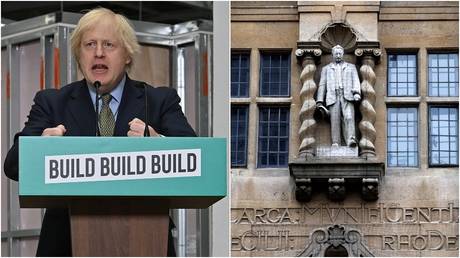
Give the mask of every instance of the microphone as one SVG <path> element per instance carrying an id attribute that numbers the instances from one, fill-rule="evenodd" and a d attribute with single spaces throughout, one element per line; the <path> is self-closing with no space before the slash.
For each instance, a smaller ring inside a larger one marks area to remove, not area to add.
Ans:
<path id="1" fill-rule="evenodd" d="M 138 84 L 136 84 L 136 87 L 139 88 L 143 88 L 144 92 L 145 108 L 145 113 L 144 120 L 145 124 L 144 133 L 144 137 L 150 137 L 150 133 L 148 129 L 148 117 L 149 119 L 148 110 L 148 103 L 147 88 L 151 86 L 148 86 L 145 82 L 141 82 Z"/>
<path id="2" fill-rule="evenodd" d="M 143 83 L 144 89 L 145 107 L 145 118 L 144 123 L 145 121 L 144 137 L 150 137 L 150 133 L 148 127 L 148 100 L 147 91 L 147 87 L 149 87 L 144 81 Z"/>
<path id="3" fill-rule="evenodd" d="M 100 81 L 95 81 L 93 84 L 95 88 L 96 92 L 95 106 L 96 114 L 96 136 L 100 136 L 99 121 L 99 107 L 98 103 L 99 95 L 99 88 L 101 85 Z"/>

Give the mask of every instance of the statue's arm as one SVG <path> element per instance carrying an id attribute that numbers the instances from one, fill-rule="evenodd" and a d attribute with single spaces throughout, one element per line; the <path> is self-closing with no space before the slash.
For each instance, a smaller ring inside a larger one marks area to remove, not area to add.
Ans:
<path id="1" fill-rule="evenodd" d="M 353 72 L 352 70 L 353 82 L 352 93 L 361 95 L 361 87 L 359 78 L 357 70 L 355 66 L 353 64 L 352 66 Z"/>
<path id="2" fill-rule="evenodd" d="M 353 97 L 354 101 L 360 101 L 361 99 L 361 85 L 359 79 L 359 78 L 356 67 L 353 64 L 352 66 L 352 81 L 353 79 L 352 85 L 352 89 Z"/>
<path id="3" fill-rule="evenodd" d="M 324 103 L 326 87 L 327 77 L 327 68 L 325 67 L 323 67 L 321 74 L 321 76 L 317 93 L 316 102 L 318 106 L 318 104 L 322 104 Z"/>

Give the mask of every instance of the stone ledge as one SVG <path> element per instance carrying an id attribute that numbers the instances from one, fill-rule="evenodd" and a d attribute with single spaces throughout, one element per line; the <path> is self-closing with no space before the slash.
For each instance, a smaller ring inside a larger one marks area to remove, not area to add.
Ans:
<path id="1" fill-rule="evenodd" d="M 313 186 L 318 186 L 322 182 L 327 183 L 327 187 L 329 199 L 336 201 L 344 201 L 346 194 L 346 186 L 350 183 L 361 183 L 361 187 L 362 199 L 369 201 L 374 201 L 378 199 L 380 181 L 384 175 L 385 167 L 384 163 L 374 158 L 370 159 L 360 158 L 336 158 L 310 157 L 307 159 L 298 159 L 289 163 L 290 174 L 294 179 L 296 186 L 296 199 L 300 202 L 305 202 L 310 201 L 313 190 Z"/>
<path id="2" fill-rule="evenodd" d="M 384 163 L 376 160 L 357 158 L 310 158 L 307 160 L 296 160 L 290 163 L 289 162 L 290 173 L 294 178 L 305 177 L 317 179 L 340 178 L 350 179 L 373 178 L 381 179 L 384 175 L 384 171 L 385 167 Z"/>

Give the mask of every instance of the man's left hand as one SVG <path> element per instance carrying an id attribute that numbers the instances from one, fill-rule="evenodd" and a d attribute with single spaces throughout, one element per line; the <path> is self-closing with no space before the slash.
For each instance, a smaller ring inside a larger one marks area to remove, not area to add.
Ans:
<path id="1" fill-rule="evenodd" d="M 353 97 L 354 95 L 354 100 L 357 101 L 361 100 L 361 96 L 358 94 L 354 94 Z"/>
<path id="2" fill-rule="evenodd" d="M 130 127 L 129 132 L 128 130 L 127 136 L 132 137 L 142 137 L 144 136 L 145 124 L 143 121 L 137 118 L 134 118 L 133 120 L 128 123 Z M 152 137 L 159 137 L 160 135 L 150 126 L 148 126 L 150 135 Z"/>

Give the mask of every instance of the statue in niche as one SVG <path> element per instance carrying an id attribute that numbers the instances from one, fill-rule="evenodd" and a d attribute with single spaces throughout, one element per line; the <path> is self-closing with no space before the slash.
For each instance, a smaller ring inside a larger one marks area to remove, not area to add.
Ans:
<path id="1" fill-rule="evenodd" d="M 339 45 L 335 45 L 332 49 L 333 62 L 323 67 L 322 69 L 320 81 L 317 93 L 316 106 L 323 116 L 329 116 L 331 123 L 331 130 L 332 146 L 337 147 L 341 145 L 343 135 L 344 141 L 348 147 L 356 147 L 357 143 L 355 125 L 355 115 L 354 104 L 361 100 L 361 94 L 359 77 L 355 65 L 344 61 L 343 62 L 344 48 Z"/>

